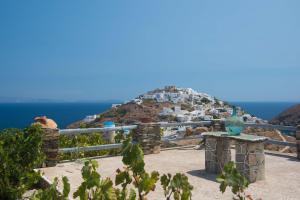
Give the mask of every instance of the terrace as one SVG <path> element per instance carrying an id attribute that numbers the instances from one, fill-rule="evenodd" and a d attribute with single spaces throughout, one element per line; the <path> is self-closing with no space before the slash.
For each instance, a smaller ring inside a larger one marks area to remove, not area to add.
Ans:
<path id="1" fill-rule="evenodd" d="M 193 146 L 179 147 L 161 149 L 160 152 L 153 152 L 149 151 L 149 144 L 142 144 L 143 139 L 150 141 L 151 148 L 155 148 L 155 144 L 152 145 L 153 140 L 156 140 L 153 134 L 149 134 L 149 130 L 144 130 L 149 124 L 140 130 L 144 131 L 148 136 L 153 138 L 144 138 L 136 140 L 143 146 L 147 146 L 143 151 L 148 153 L 145 156 L 146 170 L 151 171 L 155 170 L 162 174 L 169 173 L 174 174 L 179 172 L 184 174 L 189 177 L 189 181 L 194 187 L 193 192 L 193 199 L 232 199 L 232 194 L 228 189 L 223 195 L 219 190 L 219 183 L 216 182 L 216 174 L 208 173 L 205 167 L 205 151 L 202 149 L 197 149 Z M 245 193 L 251 194 L 254 199 L 260 198 L 265 199 L 299 199 L 300 191 L 300 161 L 295 154 L 284 154 L 276 152 L 265 151 L 265 179 L 252 183 Z M 61 162 L 51 167 L 41 168 L 41 170 L 44 174 L 44 179 L 51 183 L 55 177 L 67 176 L 70 181 L 71 187 L 71 195 L 76 190 L 82 181 L 81 176 L 81 169 L 85 159 L 73 161 Z M 116 174 L 116 169 L 123 167 L 121 156 L 102 157 L 94 158 L 99 164 L 98 171 L 102 177 L 110 177 L 113 182 Z M 59 134 L 68 135 L 86 133 L 91 133 L 97 131 L 109 131 L 135 129 L 139 129 L 139 126 L 132 126 L 108 128 L 59 130 Z M 59 149 L 59 152 L 91 151 L 107 149 L 120 148 L 120 144 L 110 144 L 88 147 L 79 147 Z M 215 126 L 220 128 L 220 124 L 208 122 L 194 122 L 191 123 L 150 124 L 151 127 L 164 127 L 184 125 Z M 157 183 L 155 192 L 151 192 L 148 199 L 164 199 L 162 187 Z M 281 126 L 248 124 L 248 126 L 253 126 L 263 128 L 268 128 L 283 129 L 291 131 L 296 131 L 296 127 L 285 127 Z M 269 140 L 266 142 L 280 145 L 296 147 L 296 144 L 280 141 Z M 174 141 L 185 140 L 184 138 L 178 138 L 177 137 L 162 137 L 161 140 L 170 142 Z M 189 138 L 190 139 L 201 139 L 201 136 Z M 231 150 L 233 158 L 235 154 L 235 150 Z M 299 135 L 298 130 L 296 136 Z"/>

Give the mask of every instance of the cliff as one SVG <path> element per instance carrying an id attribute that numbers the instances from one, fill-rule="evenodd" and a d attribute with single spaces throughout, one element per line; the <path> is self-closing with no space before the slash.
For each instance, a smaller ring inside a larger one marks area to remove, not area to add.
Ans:
<path id="1" fill-rule="evenodd" d="M 300 125 L 300 104 L 298 104 L 291 107 L 286 110 L 285 110 L 277 116 L 270 121 L 270 123 L 274 124 L 278 124 L 290 126 L 295 126 Z"/>

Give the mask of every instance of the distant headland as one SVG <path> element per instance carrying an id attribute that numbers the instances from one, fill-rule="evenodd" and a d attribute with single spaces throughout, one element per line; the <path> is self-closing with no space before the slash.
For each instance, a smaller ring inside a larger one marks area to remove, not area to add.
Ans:
<path id="1" fill-rule="evenodd" d="M 160 88 L 149 91 L 121 104 L 113 104 L 111 109 L 97 115 L 89 116 L 84 120 L 79 121 L 72 124 L 68 127 L 76 128 L 81 126 L 98 127 L 105 121 L 113 121 L 120 124 L 131 124 L 141 122 L 176 122 L 197 121 L 201 120 L 224 119 L 231 115 L 233 106 L 227 102 L 205 93 L 196 91 L 191 88 L 182 88 L 174 86 L 165 86 L 164 88 Z M 243 118 L 247 122 L 263 123 L 267 121 L 250 114 L 243 110 L 242 108 L 238 107 L 238 115 Z"/>

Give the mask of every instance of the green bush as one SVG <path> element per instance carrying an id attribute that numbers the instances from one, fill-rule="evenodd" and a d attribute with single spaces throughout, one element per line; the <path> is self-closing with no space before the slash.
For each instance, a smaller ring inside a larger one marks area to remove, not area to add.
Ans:
<path id="1" fill-rule="evenodd" d="M 103 133 L 93 133 L 91 134 L 84 134 L 68 136 L 66 135 L 60 135 L 59 142 L 59 148 L 81 147 L 93 146 L 106 144 L 110 143 L 103 138 Z M 88 157 L 91 157 L 107 155 L 117 155 L 121 153 L 120 149 L 114 149 L 110 150 L 103 150 L 87 152 L 81 152 L 63 153 L 59 154 L 59 160 L 69 160 Z M 121 130 L 116 132 L 115 139 L 115 143 L 121 143 L 125 140 L 127 136 L 123 134 L 125 132 Z"/>
<path id="2" fill-rule="evenodd" d="M 245 189 L 249 186 L 249 182 L 244 176 L 240 174 L 236 168 L 235 163 L 231 161 L 224 166 L 224 170 L 223 171 L 217 178 L 217 182 L 221 183 L 220 184 L 220 190 L 223 194 L 224 193 L 227 187 L 231 187 L 231 190 L 234 195 L 233 199 L 235 199 L 244 200 L 248 198 L 245 194 Z"/>
<path id="3" fill-rule="evenodd" d="M 70 191 L 70 185 L 68 180 L 67 177 L 63 177 L 62 179 L 63 183 L 63 190 L 62 194 L 59 193 L 57 189 L 58 184 L 58 180 L 59 179 L 55 178 L 53 184 L 51 184 L 49 188 L 43 189 L 41 189 L 34 193 L 30 200 L 68 200 L 68 196 Z"/>
<path id="4" fill-rule="evenodd" d="M 113 183 L 109 178 L 103 179 L 102 179 L 100 175 L 96 170 L 98 168 L 98 164 L 97 161 L 86 161 L 81 171 L 82 171 L 82 176 L 84 181 L 81 184 L 73 195 L 74 199 L 78 197 L 82 200 L 114 200 L 116 199 L 116 195 L 115 190 L 113 187 Z"/>
<path id="5" fill-rule="evenodd" d="M 42 165 L 44 158 L 41 148 L 42 144 L 41 137 L 42 130 L 40 126 L 34 125 L 23 130 L 17 129 L 7 129 L 0 132 L 0 199 L 20 199 L 24 192 L 33 187 L 40 179 L 40 175 L 32 170 L 37 167 Z"/>
<path id="6" fill-rule="evenodd" d="M 160 180 L 164 190 L 164 194 L 167 199 L 168 200 L 170 200 L 173 194 L 174 199 L 177 200 L 190 200 L 192 196 L 192 194 L 191 192 L 193 188 L 193 186 L 189 184 L 187 176 L 181 173 L 177 173 L 173 178 L 171 174 L 163 175 Z"/>
<path id="7" fill-rule="evenodd" d="M 61 135 L 59 139 L 59 148 L 82 147 L 98 145 L 107 144 L 108 142 L 103 139 L 102 134 L 103 133 L 93 133 L 91 134 L 87 134 L 75 135 L 71 136 Z M 106 155 L 110 153 L 110 151 L 106 150 L 102 150 L 100 151 L 84 152 L 80 152 L 64 153 L 59 155 L 59 159 L 62 160 L 69 160 L 87 157 L 99 156 Z"/>

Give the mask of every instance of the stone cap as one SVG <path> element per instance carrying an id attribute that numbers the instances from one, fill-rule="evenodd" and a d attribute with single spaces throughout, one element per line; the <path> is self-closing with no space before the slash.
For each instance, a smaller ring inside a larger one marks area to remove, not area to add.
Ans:
<path id="1" fill-rule="evenodd" d="M 263 136 L 259 136 L 247 134 L 241 133 L 241 135 L 235 136 L 228 135 L 228 132 L 206 132 L 202 134 L 202 136 L 207 137 L 212 137 L 227 138 L 237 140 L 239 140 L 251 142 L 262 142 L 268 140 L 268 138 Z"/>

